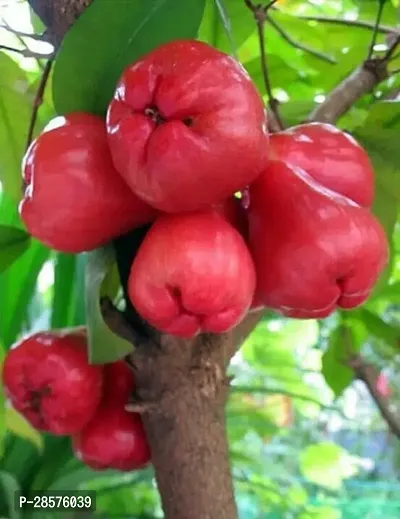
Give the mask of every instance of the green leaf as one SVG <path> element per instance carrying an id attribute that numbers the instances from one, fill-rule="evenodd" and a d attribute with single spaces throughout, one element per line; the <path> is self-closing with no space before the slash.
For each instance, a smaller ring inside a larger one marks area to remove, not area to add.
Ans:
<path id="1" fill-rule="evenodd" d="M 37 241 L 32 239 L 29 247 L 26 251 L 7 271 L 0 274 L 0 340 L 7 346 L 13 343 L 20 332 L 27 317 L 30 303 L 36 288 L 37 278 L 44 263 L 49 256 L 50 250 L 46 248 Z"/>
<path id="2" fill-rule="evenodd" d="M 366 150 L 371 158 L 375 172 L 376 193 L 373 208 L 374 213 L 384 228 L 390 246 L 389 262 L 375 289 L 375 293 L 379 293 L 386 285 L 390 277 L 395 256 L 393 253 L 393 246 L 394 232 L 398 217 L 400 204 L 400 161 L 399 128 L 394 128 L 388 129 L 377 125 L 371 126 L 366 123 L 363 127 L 356 128 L 354 134 L 357 139 Z M 400 103 L 397 103 L 397 114 L 400 115 Z"/>
<path id="3" fill-rule="evenodd" d="M 358 473 L 358 469 L 357 458 L 350 456 L 346 450 L 334 443 L 326 442 L 308 446 L 300 455 L 300 469 L 305 478 L 316 484 L 332 490 L 337 490 L 341 488 L 343 480 L 352 476 Z"/>
<path id="4" fill-rule="evenodd" d="M 365 127 L 372 127 L 379 126 L 388 129 L 400 129 L 400 101 L 394 100 L 383 101 L 379 102 L 372 105 L 368 113 L 368 116 L 365 121 Z"/>
<path id="5" fill-rule="evenodd" d="M 337 509 L 332 508 L 329 506 L 309 506 L 297 516 L 296 515 L 296 519 L 343 519 L 341 511 Z"/>
<path id="6" fill-rule="evenodd" d="M 25 143 L 31 112 L 31 105 L 27 93 L 29 86 L 28 82 L 23 70 L 8 56 L 4 53 L 0 53 L 0 148 L 1 152 L 0 157 L 0 181 L 3 185 L 4 190 L 17 202 L 21 199 L 21 160 L 24 153 Z"/>
<path id="7" fill-rule="evenodd" d="M 10 226 L 0 225 L 0 272 L 5 271 L 17 258 L 23 254 L 28 247 L 30 242 L 30 235 L 18 228 Z"/>
<path id="8" fill-rule="evenodd" d="M 400 300 L 400 281 L 395 283 L 387 285 L 380 293 L 379 296 L 382 299 L 387 300 L 391 302 L 396 303 Z"/>
<path id="9" fill-rule="evenodd" d="M 54 291 L 52 307 L 51 326 L 53 328 L 58 328 L 71 326 L 74 324 L 72 311 L 75 282 L 76 255 L 58 253 L 56 257 L 54 277 Z"/>
<path id="10" fill-rule="evenodd" d="M 364 323 L 366 328 L 371 335 L 383 341 L 387 344 L 394 348 L 395 351 L 398 351 L 398 346 L 400 339 L 400 328 L 387 323 L 378 315 L 364 308 L 352 312 L 352 317 L 361 319 L 360 320 Z"/>
<path id="11" fill-rule="evenodd" d="M 120 0 L 112 2 L 108 0 L 95 0 L 68 32 L 63 41 L 55 64 L 53 80 L 53 95 L 55 108 L 59 114 L 81 110 L 103 115 L 111 98 L 117 82 L 125 67 L 159 45 L 175 39 L 195 38 L 202 18 L 205 0 Z"/>
<path id="12" fill-rule="evenodd" d="M 10 474 L 4 471 L 0 471 L 0 486 L 3 488 L 7 503 L 8 509 L 9 519 L 22 519 L 22 510 L 15 506 L 15 500 L 17 493 L 20 493 L 20 487 L 18 481 Z"/>
<path id="13" fill-rule="evenodd" d="M 351 331 L 348 327 L 341 325 L 330 334 L 327 348 L 322 358 L 322 373 L 327 383 L 332 389 L 336 396 L 339 396 L 352 382 L 354 378 L 354 372 L 344 364 L 348 357 L 349 347 L 354 348 L 354 343 Z"/>
<path id="14" fill-rule="evenodd" d="M 89 253 L 86 268 L 86 276 L 85 299 L 89 344 L 89 362 L 96 364 L 102 364 L 112 362 L 122 358 L 132 352 L 132 344 L 116 335 L 107 326 L 103 319 L 100 306 L 100 296 L 102 289 L 102 285 L 108 274 L 114 265 L 115 259 L 112 247 L 105 247 Z"/>
<path id="15" fill-rule="evenodd" d="M 14 408 L 7 406 L 5 410 L 5 423 L 7 431 L 11 432 L 17 436 L 27 440 L 31 443 L 41 452 L 43 449 L 43 439 L 42 435 L 27 422 Z"/>
<path id="16" fill-rule="evenodd" d="M 236 49 L 256 30 L 254 19 L 242 0 L 206 0 L 206 4 L 203 19 L 199 29 L 198 36 L 199 39 L 208 43 L 218 49 L 234 56 L 236 55 Z"/>

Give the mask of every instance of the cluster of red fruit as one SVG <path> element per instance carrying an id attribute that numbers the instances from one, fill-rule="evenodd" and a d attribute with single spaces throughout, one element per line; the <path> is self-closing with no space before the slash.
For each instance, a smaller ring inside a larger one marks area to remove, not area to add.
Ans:
<path id="1" fill-rule="evenodd" d="M 220 333 L 234 327 L 252 307 L 265 306 L 292 318 L 324 318 L 338 308 L 353 308 L 366 301 L 387 261 L 387 242 L 383 230 L 370 211 L 374 192 L 374 175 L 367 154 L 351 136 L 327 124 L 305 124 L 272 135 L 268 135 L 266 115 L 261 97 L 243 67 L 232 58 L 203 43 L 195 41 L 177 41 L 161 46 L 127 68 L 120 79 L 108 109 L 106 121 L 90 114 L 76 113 L 55 120 L 32 144 L 24 160 L 26 195 L 20 206 L 21 216 L 31 234 L 55 249 L 68 252 L 79 252 L 93 249 L 138 226 L 154 221 L 132 265 L 128 289 L 133 304 L 144 319 L 161 331 L 189 338 L 200 331 Z"/>
<path id="2" fill-rule="evenodd" d="M 110 468 L 123 471 L 129 471 L 143 468 L 149 463 L 150 453 L 141 419 L 138 414 L 126 411 L 125 407 L 134 388 L 134 377 L 130 368 L 122 360 L 104 366 L 90 365 L 87 360 L 87 342 L 86 329 L 82 327 L 68 330 L 37 333 L 23 339 L 10 349 L 4 361 L 2 377 L 5 393 L 11 404 L 32 426 L 38 430 L 56 435 L 71 436 L 73 450 L 77 458 L 93 469 L 100 470 Z"/>

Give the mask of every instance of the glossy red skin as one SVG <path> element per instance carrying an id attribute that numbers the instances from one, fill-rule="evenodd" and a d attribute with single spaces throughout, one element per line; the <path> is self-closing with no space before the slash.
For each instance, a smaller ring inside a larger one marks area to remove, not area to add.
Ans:
<path id="1" fill-rule="evenodd" d="M 30 234 L 37 238 L 51 248 L 68 253 L 76 253 L 97 248 L 119 235 L 156 218 L 157 212 L 131 192 L 114 167 L 108 147 L 104 121 L 100 118 L 90 114 L 77 113 L 54 119 L 44 131 L 32 144 L 24 157 L 23 166 L 24 179 L 28 187 L 19 208 L 21 216 Z"/>
<path id="2" fill-rule="evenodd" d="M 214 203 L 222 201 L 254 180 L 267 163 L 268 146 L 264 145 L 268 138 L 264 106 L 261 98 L 246 71 L 237 61 L 202 42 L 182 40 L 168 43 L 157 48 L 126 69 L 118 85 L 108 111 L 107 124 L 110 145 L 115 165 L 136 194 L 158 209 L 167 212 L 179 212 L 203 209 Z M 164 120 L 160 125 L 144 112 L 150 107 L 155 107 Z M 184 124 L 186 119 L 191 119 L 191 125 Z"/>
<path id="3" fill-rule="evenodd" d="M 53 331 L 37 333 L 21 340 L 8 353 L 3 364 L 3 383 L 6 395 L 15 409 L 21 413 L 36 429 L 58 435 L 70 435 L 82 429 L 94 415 L 101 401 L 103 380 L 102 366 L 88 365 L 86 336 L 83 331 Z"/>
<path id="4" fill-rule="evenodd" d="M 222 216 L 238 231 L 245 240 L 247 240 L 248 234 L 248 229 L 247 214 L 241 202 L 241 200 L 233 196 L 232 196 L 221 202 L 223 203 L 216 204 L 212 207 Z"/>
<path id="5" fill-rule="evenodd" d="M 191 337 L 200 332 L 208 332 L 221 333 L 234 327 L 244 316 L 251 304 L 255 287 L 255 275 L 253 262 L 245 241 L 235 229 L 215 210 L 173 215 L 163 215 L 155 222 L 145 238 L 133 263 L 128 284 L 129 295 L 133 304 L 142 317 L 160 331 L 182 337 Z"/>
<path id="6" fill-rule="evenodd" d="M 104 379 L 103 402 L 121 402 L 126 405 L 133 390 L 135 381 L 133 371 L 124 360 L 120 360 L 118 361 L 104 365 Z"/>
<path id="7" fill-rule="evenodd" d="M 75 456 L 88 466 L 95 470 L 113 469 L 123 471 L 130 471 L 143 468 L 150 463 L 150 451 L 141 419 L 139 414 L 126 411 L 122 405 L 112 403 L 100 407 L 96 415 L 84 429 L 72 437 L 72 445 Z"/>
<path id="8" fill-rule="evenodd" d="M 268 168 L 250 188 L 249 227 L 251 249 L 257 272 L 257 296 L 266 306 L 276 310 L 286 316 L 301 318 L 324 318 L 333 312 L 337 306 L 346 309 L 358 306 L 367 299 L 387 261 L 387 241 L 383 230 L 372 214 L 352 201 L 325 188 L 303 172 L 294 170 L 284 163 L 271 161 Z"/>
<path id="9" fill-rule="evenodd" d="M 248 244 L 248 224 L 247 213 L 242 200 L 235 197 L 230 197 L 222 203 L 214 206 L 214 207 L 234 228 L 238 230 L 241 235 Z M 261 311 L 265 306 L 258 300 L 254 299 L 250 307 L 249 311 Z"/>
<path id="10" fill-rule="evenodd" d="M 270 140 L 270 156 L 272 160 L 280 160 L 302 169 L 324 186 L 351 199 L 362 206 L 371 207 L 374 196 L 374 173 L 372 165 L 366 152 L 356 141 L 353 137 L 332 125 L 318 122 L 300 125 L 271 135 Z"/>

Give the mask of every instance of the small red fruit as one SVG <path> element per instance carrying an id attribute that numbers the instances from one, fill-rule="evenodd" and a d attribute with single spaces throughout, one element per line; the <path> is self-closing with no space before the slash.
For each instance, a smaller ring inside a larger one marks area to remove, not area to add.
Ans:
<path id="1" fill-rule="evenodd" d="M 120 403 L 111 403 L 107 405 L 102 405 L 94 417 L 84 429 L 72 437 L 72 444 L 75 455 L 85 464 L 95 470 L 113 469 L 123 471 L 130 471 L 143 468 L 150 462 L 150 451 L 141 419 L 138 414 L 126 411 Z"/>
<path id="2" fill-rule="evenodd" d="M 134 388 L 134 376 L 133 371 L 124 360 L 120 360 L 118 361 L 104 365 L 104 379 L 103 402 L 114 402 L 126 404 Z"/>
<path id="3" fill-rule="evenodd" d="M 178 212 L 198 210 L 221 201 L 253 181 L 267 163 L 267 137 L 266 116 L 262 100 L 245 69 L 231 57 L 201 42 L 181 40 L 168 43 L 157 48 L 126 69 L 117 87 L 107 115 L 107 124 L 110 146 L 115 166 L 136 194 L 155 207 L 166 212 Z"/>
<path id="4" fill-rule="evenodd" d="M 88 365 L 86 335 L 83 329 L 42 332 L 34 334 L 21 340 L 8 352 L 3 365 L 3 382 L 6 395 L 15 409 L 21 413 L 35 428 L 57 435 L 67 435 L 75 433 L 84 427 L 92 417 L 99 406 L 102 396 L 102 366 Z"/>
<path id="5" fill-rule="evenodd" d="M 114 168 L 108 146 L 104 121 L 93 115 L 82 113 L 75 113 L 64 117 L 58 117 L 49 123 L 42 134 L 31 144 L 24 158 L 23 165 L 24 180 L 27 185 L 24 198 L 19 207 L 21 218 L 32 235 L 50 247 L 63 252 L 75 253 L 94 249 L 106 243 L 115 237 L 156 218 L 157 212 L 131 192 Z"/>
<path id="6" fill-rule="evenodd" d="M 200 332 L 208 332 L 221 333 L 235 326 L 243 317 L 251 305 L 255 287 L 255 274 L 252 258 L 244 240 L 216 209 L 202 212 L 186 213 L 175 215 L 162 215 L 153 225 L 143 242 L 133 263 L 128 284 L 129 296 L 134 306 L 144 319 L 161 331 L 183 337 L 190 337 Z"/>
<path id="7" fill-rule="evenodd" d="M 257 296 L 259 301 L 289 317 L 306 318 L 322 318 L 327 316 L 338 306 L 346 309 L 356 307 L 367 299 L 387 261 L 388 248 L 384 232 L 378 222 L 368 210 L 359 206 L 350 200 L 323 187 L 301 170 L 296 170 L 284 163 L 271 161 L 267 169 L 250 188 L 249 226 L 250 242 L 257 273 Z"/>
<path id="8" fill-rule="evenodd" d="M 302 169 L 322 185 L 351 199 L 361 206 L 370 207 L 373 201 L 374 193 L 374 172 L 369 158 L 366 152 L 356 141 L 353 137 L 332 125 L 317 122 L 304 124 L 270 135 L 270 155 L 271 159 L 285 162 L 293 167 Z"/>
<path id="9" fill-rule="evenodd" d="M 233 196 L 231 196 L 223 202 L 215 205 L 212 207 L 231 224 L 241 235 L 247 241 L 248 233 L 248 226 L 247 215 L 246 211 L 243 206 L 241 200 Z"/>

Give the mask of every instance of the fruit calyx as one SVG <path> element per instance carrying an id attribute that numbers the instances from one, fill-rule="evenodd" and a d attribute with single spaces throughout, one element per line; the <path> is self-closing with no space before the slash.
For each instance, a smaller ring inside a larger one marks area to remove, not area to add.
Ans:
<path id="1" fill-rule="evenodd" d="M 162 124 L 169 122 L 170 119 L 166 118 L 160 111 L 156 105 L 148 105 L 144 110 L 144 114 L 152 120 L 156 126 L 160 126 Z M 185 117 L 179 120 L 189 127 L 193 125 L 193 118 L 189 117 Z"/>

